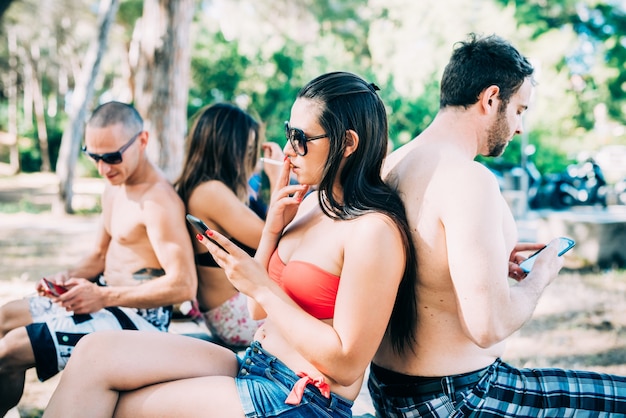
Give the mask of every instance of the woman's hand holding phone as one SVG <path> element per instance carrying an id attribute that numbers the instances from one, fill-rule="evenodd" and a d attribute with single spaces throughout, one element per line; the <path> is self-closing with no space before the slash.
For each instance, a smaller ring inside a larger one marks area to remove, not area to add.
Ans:
<path id="1" fill-rule="evenodd" d="M 256 290 L 264 286 L 268 283 L 272 283 L 264 266 L 227 238 L 217 231 L 211 230 L 209 238 L 206 234 L 201 234 L 200 240 L 208 249 L 219 266 L 223 269 L 231 283 L 241 292 L 253 298 Z"/>
<path id="2" fill-rule="evenodd" d="M 202 235 L 206 238 L 210 240 L 215 244 L 219 246 L 212 238 L 207 235 L 207 231 L 211 229 L 200 219 L 190 214 L 187 214 L 186 217 L 187 221 L 191 224 L 198 233 Z"/>

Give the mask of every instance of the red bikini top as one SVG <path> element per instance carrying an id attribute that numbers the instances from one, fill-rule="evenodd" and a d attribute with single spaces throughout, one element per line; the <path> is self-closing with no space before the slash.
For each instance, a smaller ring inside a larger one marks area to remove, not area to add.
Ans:
<path id="1" fill-rule="evenodd" d="M 334 309 L 340 277 L 329 273 L 315 265 L 304 261 L 292 260 L 286 265 L 280 258 L 276 249 L 270 259 L 268 269 L 269 276 L 305 311 L 318 319 L 329 319 L 334 317 Z"/>

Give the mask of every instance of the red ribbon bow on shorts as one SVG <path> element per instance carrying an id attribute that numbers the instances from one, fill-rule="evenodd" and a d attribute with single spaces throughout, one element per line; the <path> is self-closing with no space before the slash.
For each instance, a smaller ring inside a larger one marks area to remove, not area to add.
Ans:
<path id="1" fill-rule="evenodd" d="M 330 389 L 328 383 L 326 383 L 323 377 L 318 377 L 313 379 L 304 372 L 298 372 L 297 375 L 302 378 L 298 380 L 290 392 L 285 402 L 287 404 L 293 405 L 297 405 L 300 403 L 303 396 L 303 393 L 307 384 L 312 384 L 317 387 L 323 396 L 330 399 Z"/>

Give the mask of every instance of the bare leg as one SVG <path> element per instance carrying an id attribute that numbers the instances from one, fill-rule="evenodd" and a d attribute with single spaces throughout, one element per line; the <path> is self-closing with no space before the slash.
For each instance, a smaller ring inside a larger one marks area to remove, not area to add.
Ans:
<path id="1" fill-rule="evenodd" d="M 11 330 L 25 326 L 32 323 L 32 317 L 30 313 L 28 299 L 21 299 L 19 300 L 11 301 L 0 307 L 0 338 L 2 338 Z"/>
<path id="2" fill-rule="evenodd" d="M 130 391 L 162 382 L 204 376 L 235 376 L 238 370 L 238 363 L 235 354 L 223 347 L 194 338 L 159 332 L 131 331 L 100 331 L 84 337 L 77 345 L 45 412 L 44 417 L 61 417 L 66 418 L 83 416 L 85 411 L 90 411 L 90 417 L 111 417 L 115 409 L 120 391 Z"/>
<path id="3" fill-rule="evenodd" d="M 4 338 L 0 339 L 0 416 L 4 416 L 9 410 L 18 404 L 23 394 L 25 378 L 25 373 L 27 369 L 34 366 L 34 358 L 28 337 L 24 328 L 20 328 L 7 334 Z"/>
<path id="4" fill-rule="evenodd" d="M 10 410 L 18 404 L 23 394 L 25 378 L 25 371 L 0 375 L 0 417 L 4 417 L 7 413 Z"/>
<path id="5" fill-rule="evenodd" d="M 23 393 L 25 377 L 25 371 L 35 365 L 34 354 L 25 328 L 21 327 L 8 332 L 0 341 L 0 416 L 4 416 L 9 410 L 18 404 Z"/>
<path id="6" fill-rule="evenodd" d="M 119 418 L 131 418 L 180 417 L 194 417 L 198 416 L 224 418 L 242 418 L 244 414 L 233 377 L 214 376 L 216 377 L 203 377 L 179 380 L 149 386 L 139 390 L 125 393 L 121 395 L 114 417 Z"/>

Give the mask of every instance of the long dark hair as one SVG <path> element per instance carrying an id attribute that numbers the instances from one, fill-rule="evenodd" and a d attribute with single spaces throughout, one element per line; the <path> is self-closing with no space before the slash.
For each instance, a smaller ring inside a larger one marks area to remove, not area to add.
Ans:
<path id="1" fill-rule="evenodd" d="M 417 316 L 415 286 L 416 276 L 416 257 L 403 202 L 395 191 L 383 182 L 381 175 L 382 164 L 387 153 L 388 139 L 388 124 L 384 104 L 375 91 L 379 88 L 356 75 L 345 72 L 333 72 L 317 77 L 300 90 L 297 98 L 305 98 L 316 102 L 320 107 L 319 123 L 328 136 L 330 143 L 329 155 L 319 187 L 319 203 L 325 214 L 332 218 L 347 220 L 372 212 L 384 213 L 394 221 L 401 233 L 405 251 L 405 267 L 387 331 L 390 336 L 394 349 L 400 353 L 414 344 Z M 340 175 L 339 182 L 343 189 L 343 199 L 340 203 L 333 195 L 333 188 L 345 150 L 347 129 L 355 131 L 359 137 L 359 144 L 354 153 L 349 156 Z"/>
<path id="2" fill-rule="evenodd" d="M 263 139 L 262 126 L 249 114 L 234 105 L 226 103 L 218 103 L 203 108 L 194 117 L 194 122 L 187 139 L 186 148 L 186 154 L 182 173 L 175 183 L 175 188 L 186 205 L 191 193 L 198 184 L 210 180 L 219 180 L 227 186 L 240 198 L 244 201 L 248 193 L 248 180 L 254 170 L 260 150 L 260 144 Z M 250 146 L 250 132 L 254 133 L 254 145 Z"/>

